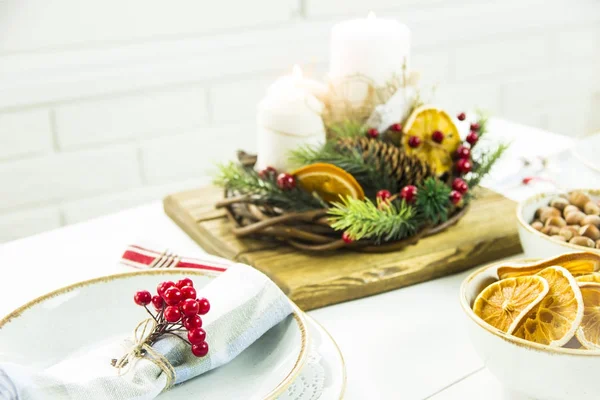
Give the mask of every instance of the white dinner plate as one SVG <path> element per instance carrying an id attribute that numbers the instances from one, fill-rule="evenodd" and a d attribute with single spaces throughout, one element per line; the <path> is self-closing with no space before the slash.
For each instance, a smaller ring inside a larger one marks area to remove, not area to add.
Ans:
<path id="1" fill-rule="evenodd" d="M 133 302 L 133 293 L 144 288 L 152 291 L 161 282 L 167 280 L 176 281 L 187 276 L 193 280 L 195 288 L 202 288 L 215 277 L 198 270 L 159 269 L 124 273 L 85 281 L 60 289 L 38 298 L 16 310 L 0 321 L 0 360 L 42 369 L 49 367 L 73 355 L 94 347 L 109 340 L 120 340 L 131 337 L 137 323 L 148 317 L 144 310 Z M 181 384 L 160 396 L 171 399 L 191 399 L 190 394 L 201 393 L 203 399 L 273 399 L 282 393 L 298 376 L 307 359 L 309 347 L 307 328 L 303 314 L 298 310 L 269 331 L 232 361 L 227 364 Z"/>
<path id="2" fill-rule="evenodd" d="M 346 373 L 345 364 L 341 352 L 333 338 L 317 321 L 306 315 L 310 339 L 310 347 L 309 358 L 299 376 L 286 390 L 278 400 L 339 400 L 343 398 L 346 386 Z"/>

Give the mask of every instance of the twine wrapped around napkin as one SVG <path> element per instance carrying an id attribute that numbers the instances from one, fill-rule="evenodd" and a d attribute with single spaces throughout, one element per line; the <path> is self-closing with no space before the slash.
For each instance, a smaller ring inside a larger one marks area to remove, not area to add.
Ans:
<path id="1" fill-rule="evenodd" d="M 42 370 L 16 364 L 0 363 L 0 399 L 42 400 L 61 399 L 131 399 L 142 400 L 155 398 L 172 384 L 178 384 L 229 362 L 276 324 L 280 322 L 294 310 L 292 304 L 276 285 L 262 273 L 246 265 L 234 264 L 224 260 L 220 263 L 201 263 L 218 274 L 217 278 L 201 289 L 201 294 L 211 300 L 211 311 L 204 319 L 203 327 L 208 333 L 210 351 L 206 357 L 198 358 L 192 355 L 187 344 L 172 336 L 163 337 L 153 345 L 150 356 L 128 358 L 128 367 L 120 374 L 110 363 L 109 359 L 129 353 L 142 339 L 138 337 L 136 344 L 129 338 L 113 338 L 109 342 L 79 354 L 72 355 L 58 363 Z M 160 355 L 157 363 L 152 354 Z M 140 321 L 132 321 L 133 327 Z"/>

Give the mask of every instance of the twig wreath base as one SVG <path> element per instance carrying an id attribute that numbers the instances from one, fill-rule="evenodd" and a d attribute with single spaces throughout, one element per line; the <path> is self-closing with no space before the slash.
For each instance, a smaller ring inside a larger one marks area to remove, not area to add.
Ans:
<path id="1" fill-rule="evenodd" d="M 327 208 L 299 212 L 287 211 L 268 206 L 254 204 L 252 196 L 239 194 L 226 188 L 224 192 L 224 199 L 215 204 L 216 208 L 225 210 L 233 234 L 238 238 L 251 237 L 282 242 L 303 251 L 324 252 L 345 248 L 363 252 L 380 253 L 398 251 L 410 245 L 414 245 L 421 239 L 438 233 L 454 225 L 467 213 L 469 206 L 457 209 L 446 221 L 434 226 L 425 226 L 411 236 L 400 240 L 382 243 L 364 239 L 348 243 L 341 238 L 341 232 L 334 229 L 330 226 Z M 249 166 L 253 165 L 256 157 L 240 151 L 238 155 L 242 165 Z"/>

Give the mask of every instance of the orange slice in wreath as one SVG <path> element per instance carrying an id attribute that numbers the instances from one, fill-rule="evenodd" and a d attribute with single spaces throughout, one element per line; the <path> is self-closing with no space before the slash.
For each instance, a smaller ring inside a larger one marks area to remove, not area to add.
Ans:
<path id="1" fill-rule="evenodd" d="M 408 154 L 414 155 L 431 165 L 434 170 L 437 174 L 442 174 L 450 170 L 453 166 L 453 156 L 461 142 L 458 130 L 450 116 L 444 111 L 429 105 L 424 105 L 414 110 L 405 123 L 403 139 L 405 149 Z M 411 137 L 416 137 L 420 140 L 420 144 L 415 147 L 410 147 L 409 142 Z"/>
<path id="2" fill-rule="evenodd" d="M 580 326 L 576 332 L 576 337 L 583 346 L 588 349 L 600 350 L 600 283 L 585 282 L 580 284 L 580 288 L 582 295 L 584 306 L 584 312 L 582 321 Z"/>
<path id="3" fill-rule="evenodd" d="M 561 347 L 572 339 L 582 320 L 584 311 L 584 305 L 580 288 L 571 274 L 564 267 L 552 266 L 541 270 L 536 276 L 542 277 L 547 281 L 550 288 L 549 292 L 527 317 L 523 319 L 515 331 L 513 335 L 530 341 L 554 347 Z"/>
<path id="4" fill-rule="evenodd" d="M 340 198 L 348 196 L 361 200 L 364 199 L 364 191 L 360 185 L 353 176 L 342 169 L 331 164 L 323 163 L 316 163 L 299 168 L 293 172 L 299 186 L 311 193 L 317 193 L 325 202 L 332 202 L 340 200 Z"/>
<path id="5" fill-rule="evenodd" d="M 550 259 L 543 260 L 532 264 L 508 266 L 503 266 L 498 268 L 498 275 L 499 279 L 503 279 L 511 277 L 521 276 L 534 275 L 548 267 L 558 265 L 568 270 L 574 276 L 586 275 L 600 270 L 600 255 L 589 252 L 581 252 L 577 253 L 566 254 Z"/>
<path id="6" fill-rule="evenodd" d="M 473 312 L 486 322 L 494 327 L 510 334 L 516 329 L 517 324 L 544 298 L 549 291 L 548 283 L 542 278 L 538 276 L 529 276 L 525 277 L 519 277 L 502 280 L 489 285 L 477 296 L 473 305 Z"/>

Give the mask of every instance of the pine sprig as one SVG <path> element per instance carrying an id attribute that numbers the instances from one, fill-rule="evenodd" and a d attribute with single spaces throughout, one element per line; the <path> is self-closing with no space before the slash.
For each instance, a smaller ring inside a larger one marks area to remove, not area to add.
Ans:
<path id="1" fill-rule="evenodd" d="M 335 123 L 329 126 L 329 128 L 334 134 L 336 138 L 352 138 L 364 135 L 365 130 L 363 124 L 355 120 L 348 119 L 340 122 Z"/>
<path id="2" fill-rule="evenodd" d="M 415 209 L 404 202 L 397 201 L 379 208 L 374 202 L 368 199 L 362 200 L 346 197 L 341 202 L 333 203 L 328 212 L 331 225 L 334 229 L 346 232 L 353 240 L 370 239 L 378 243 L 401 239 L 415 233 L 418 226 Z"/>
<path id="3" fill-rule="evenodd" d="M 282 190 L 277 185 L 275 175 L 262 179 L 256 171 L 250 168 L 245 168 L 238 164 L 232 162 L 228 164 L 218 165 L 219 173 L 214 181 L 215 185 L 232 190 L 240 194 L 250 196 L 253 203 L 267 205 L 288 210 L 301 211 L 316 209 L 326 208 L 327 204 L 315 194 L 309 193 L 298 187 L 291 190 Z"/>
<path id="4" fill-rule="evenodd" d="M 474 163 L 475 167 L 466 180 L 469 188 L 473 188 L 479 185 L 482 180 L 491 170 L 493 166 L 501 157 L 510 145 L 503 143 L 493 150 L 483 153 L 477 157 L 477 159 Z"/>
<path id="5" fill-rule="evenodd" d="M 479 126 L 478 135 L 479 139 L 480 139 L 487 133 L 488 129 L 489 115 L 485 112 L 481 110 L 476 110 L 477 116 L 476 121 Z"/>
<path id="6" fill-rule="evenodd" d="M 377 168 L 380 163 L 374 154 L 363 157 L 360 151 L 357 149 L 341 147 L 334 141 L 330 141 L 321 147 L 305 146 L 292 151 L 290 155 L 291 161 L 298 165 L 306 165 L 316 163 L 327 163 L 332 164 L 346 171 L 354 177 L 369 195 L 373 195 L 377 191 L 383 189 L 389 190 L 393 193 L 398 191 L 397 181 L 393 178 L 391 167 L 385 163 L 383 166 L 383 173 Z"/>
<path id="7" fill-rule="evenodd" d="M 447 220 L 450 203 L 449 202 L 449 196 L 451 189 L 444 183 L 434 178 L 428 178 L 418 187 L 415 204 L 417 209 L 419 210 L 420 216 L 424 221 L 430 222 L 435 225 Z"/>

